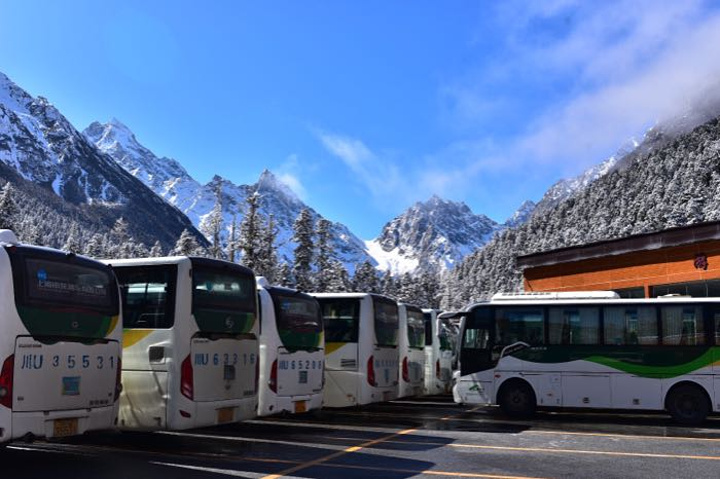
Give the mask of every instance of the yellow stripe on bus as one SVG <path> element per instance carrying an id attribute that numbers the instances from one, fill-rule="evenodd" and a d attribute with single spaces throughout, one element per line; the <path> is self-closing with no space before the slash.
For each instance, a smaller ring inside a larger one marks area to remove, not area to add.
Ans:
<path id="1" fill-rule="evenodd" d="M 111 317 L 111 321 L 110 326 L 108 332 L 108 334 L 113 332 L 117 326 L 119 322 L 119 315 L 116 315 Z"/>
<path id="2" fill-rule="evenodd" d="M 325 344 L 325 355 L 327 355 L 331 354 L 339 349 L 347 343 L 341 342 L 328 342 L 326 343 Z"/>
<path id="3" fill-rule="evenodd" d="M 123 349 L 129 348 L 149 335 L 153 332 L 153 330 L 131 329 L 125 329 L 123 332 Z"/>

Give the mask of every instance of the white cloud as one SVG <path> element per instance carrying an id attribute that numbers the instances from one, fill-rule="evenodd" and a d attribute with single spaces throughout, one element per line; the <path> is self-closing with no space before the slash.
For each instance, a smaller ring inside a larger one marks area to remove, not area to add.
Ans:
<path id="1" fill-rule="evenodd" d="M 286 185 L 303 201 L 307 201 L 308 197 L 306 188 L 303 185 L 300 179 L 301 168 L 298 156 L 293 154 L 288 156 L 284 162 L 280 166 L 276 168 L 276 175 L 280 181 Z"/>

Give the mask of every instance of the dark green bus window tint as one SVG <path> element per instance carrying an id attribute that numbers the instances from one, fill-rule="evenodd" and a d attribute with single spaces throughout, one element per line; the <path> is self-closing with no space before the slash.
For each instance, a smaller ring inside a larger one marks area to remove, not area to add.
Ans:
<path id="1" fill-rule="evenodd" d="M 399 322 L 399 316 L 397 303 L 387 298 L 376 296 L 372 296 L 374 309 L 374 322 L 376 342 L 377 346 L 397 346 L 398 342 Z"/>
<path id="2" fill-rule="evenodd" d="M 705 345 L 705 333 L 703 319 L 703 310 L 702 306 L 664 305 L 661 308 L 661 316 L 664 345 Z"/>
<path id="3" fill-rule="evenodd" d="M 518 342 L 523 342 L 533 345 L 540 345 L 544 344 L 544 316 L 542 308 L 536 307 L 497 307 L 495 310 L 495 317 L 497 326 L 496 337 L 496 344 L 501 345 L 509 345 Z"/>
<path id="4" fill-rule="evenodd" d="M 549 344 L 558 345 L 589 345 L 598 344 L 599 340 L 599 307 L 551 307 L 549 310 Z"/>
<path id="5" fill-rule="evenodd" d="M 359 335 L 359 322 L 360 300 L 354 299 L 317 298 L 321 308 L 321 312 L 323 320 L 326 342 L 357 343 Z"/>
<path id="6" fill-rule="evenodd" d="M 422 349 L 425 344 L 425 326 L 424 317 L 422 311 L 418 309 L 407 308 L 407 333 L 409 348 Z"/>
<path id="7" fill-rule="evenodd" d="M 424 311 L 423 315 L 425 328 L 425 345 L 428 346 L 432 345 L 433 338 L 432 335 L 432 314 Z"/>
<path id="8" fill-rule="evenodd" d="M 658 345 L 657 319 L 655 307 L 649 306 L 610 306 L 604 308 L 604 324 L 605 344 L 610 345 Z"/>

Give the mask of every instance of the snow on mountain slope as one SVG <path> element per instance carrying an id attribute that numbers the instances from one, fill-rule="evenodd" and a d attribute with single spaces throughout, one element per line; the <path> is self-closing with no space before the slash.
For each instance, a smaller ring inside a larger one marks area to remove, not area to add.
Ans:
<path id="1" fill-rule="evenodd" d="M 380 236 L 374 240 L 366 243 L 368 249 L 382 266 L 397 274 L 428 268 L 449 269 L 466 255 L 483 246 L 502 226 L 484 215 L 475 215 L 466 204 L 444 200 L 433 195 L 428 201 L 415 203 L 412 207 L 385 225 Z"/>
<path id="2" fill-rule="evenodd" d="M 221 195 L 222 212 L 225 228 L 222 240 L 225 245 L 233 222 L 241 223 L 246 206 L 247 197 L 256 192 L 260 194 L 260 213 L 267 217 L 272 214 L 278 229 L 277 245 L 279 259 L 292 263 L 295 244 L 292 240 L 294 223 L 303 208 L 308 208 L 315 223 L 321 216 L 302 202 L 292 191 L 269 171 L 265 170 L 254 185 L 237 185 L 229 180 L 216 176 L 205 185 L 199 183 L 175 160 L 157 156 L 138 142 L 134 134 L 117 119 L 104 124 L 94 122 L 84 132 L 87 138 L 129 172 L 148 186 L 160 196 L 186 214 L 198 229 L 212 211 L 216 202 L 217 192 Z M 335 250 L 335 256 L 350 272 L 354 271 L 355 265 L 367 260 L 375 264 L 365 249 L 363 242 L 340 223 L 333 223 L 331 229 L 332 242 Z"/>
<path id="3" fill-rule="evenodd" d="M 64 201 L 81 208 L 81 212 L 110 226 L 120 217 L 132 212 L 134 217 L 131 226 L 136 238 L 153 243 L 158 239 L 166 246 L 175 241 L 184 228 L 193 229 L 185 217 L 173 208 L 165 204 L 150 190 L 92 144 L 44 97 L 34 98 L 14 83 L 5 75 L 0 72 L 0 161 L 20 177 L 13 182 L 38 185 L 54 193 Z"/>

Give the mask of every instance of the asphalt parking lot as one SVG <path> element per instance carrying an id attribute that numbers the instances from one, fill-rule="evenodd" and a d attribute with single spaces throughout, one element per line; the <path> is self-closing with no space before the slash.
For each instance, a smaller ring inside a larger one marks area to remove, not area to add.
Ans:
<path id="1" fill-rule="evenodd" d="M 318 478 L 385 478 L 396 479 L 416 477 L 529 478 L 590 477 L 594 478 L 661 477 L 720 477 L 720 418 L 712 418 L 700 428 L 678 427 L 662 414 L 631 414 L 576 412 L 541 412 L 532 420 L 509 420 L 494 409 L 455 405 L 448 395 L 397 401 L 350 409 L 324 410 L 319 413 L 252 420 L 240 424 L 182 432 L 152 433 L 109 432 L 60 441 L 15 442 L 0 452 L 2 477 L 133 478 L 214 478 L 223 477 L 270 478 L 285 477 Z"/>

